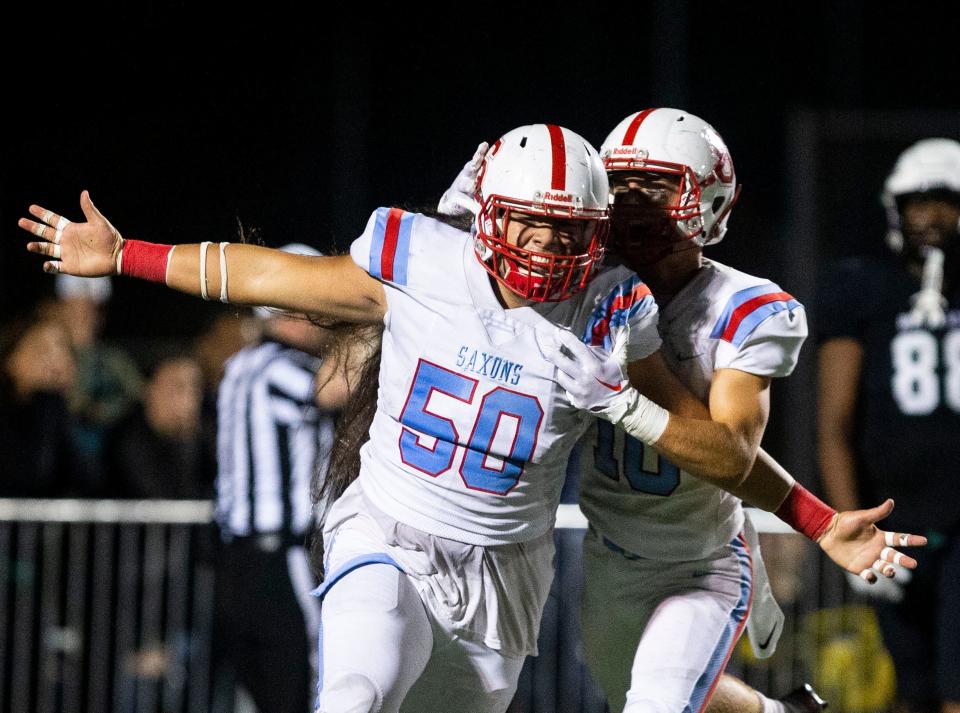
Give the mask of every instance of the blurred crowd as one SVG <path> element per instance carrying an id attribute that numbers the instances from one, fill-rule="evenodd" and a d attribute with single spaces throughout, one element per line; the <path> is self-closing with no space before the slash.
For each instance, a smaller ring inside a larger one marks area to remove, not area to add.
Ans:
<path id="1" fill-rule="evenodd" d="M 198 336 L 136 350 L 102 338 L 105 311 L 112 294 L 110 278 L 86 279 L 58 275 L 53 297 L 0 326 L 0 464 L 6 476 L 0 482 L 0 497 L 40 497 L 204 499 L 212 497 L 215 472 L 216 391 L 227 358 L 249 341 L 253 331 L 245 314 L 234 308 L 215 317 Z"/>

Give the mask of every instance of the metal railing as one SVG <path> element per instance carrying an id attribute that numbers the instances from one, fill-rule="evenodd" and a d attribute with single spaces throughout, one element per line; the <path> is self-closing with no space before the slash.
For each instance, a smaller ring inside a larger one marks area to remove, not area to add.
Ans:
<path id="1" fill-rule="evenodd" d="M 0 500 L 0 713 L 203 712 L 210 710 L 210 646 L 213 576 L 205 539 L 210 536 L 211 505 L 204 501 Z M 838 666 L 844 652 L 862 657 L 866 624 L 854 620 L 863 612 L 846 606 L 850 598 L 842 574 L 834 565 L 824 564 L 817 548 L 767 513 L 754 514 L 773 585 L 787 617 L 777 654 L 764 662 L 753 659 L 744 640 L 727 668 L 766 694 L 780 695 L 807 679 L 820 680 Z M 603 713 L 604 699 L 584 668 L 579 633 L 579 601 L 582 577 L 580 546 L 586 522 L 576 505 L 563 505 L 558 514 L 556 575 L 541 628 L 540 656 L 526 662 L 512 713 Z M 837 688 L 831 710 L 864 713 L 882 708 Z M 837 642 L 835 660 L 827 656 Z"/>
<path id="2" fill-rule="evenodd" d="M 197 555 L 212 511 L 208 502 L 156 501 L 0 500 L 0 710 L 4 713 L 171 711 L 208 711 L 210 613 L 213 588 L 212 572 Z"/>

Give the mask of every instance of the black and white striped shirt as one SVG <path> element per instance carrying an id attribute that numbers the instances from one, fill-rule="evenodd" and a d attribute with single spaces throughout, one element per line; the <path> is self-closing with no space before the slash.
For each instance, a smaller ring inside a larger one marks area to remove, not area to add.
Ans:
<path id="1" fill-rule="evenodd" d="M 318 359 L 282 343 L 269 340 L 241 350 L 228 361 L 218 396 L 218 461 L 216 518 L 224 538 L 274 534 L 298 539 L 309 529 L 311 517 L 310 480 L 320 458 L 327 458 L 333 431 L 331 416 L 318 410 L 314 404 L 314 378 L 320 363 Z"/>

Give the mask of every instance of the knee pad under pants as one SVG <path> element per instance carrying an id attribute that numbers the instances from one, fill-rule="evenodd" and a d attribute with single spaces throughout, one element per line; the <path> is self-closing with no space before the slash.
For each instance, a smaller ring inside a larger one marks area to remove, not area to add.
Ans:
<path id="1" fill-rule="evenodd" d="M 395 713 L 411 687 L 424 670 L 431 654 L 433 638 L 430 622 L 417 591 L 407 577 L 392 565 L 370 564 L 350 572 L 329 589 L 322 604 L 321 679 L 319 710 L 323 713 Z"/>

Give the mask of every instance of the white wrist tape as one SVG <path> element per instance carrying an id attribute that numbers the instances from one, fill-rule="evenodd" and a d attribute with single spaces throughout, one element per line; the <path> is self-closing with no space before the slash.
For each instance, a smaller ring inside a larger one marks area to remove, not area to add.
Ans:
<path id="1" fill-rule="evenodd" d="M 626 388 L 619 397 L 615 399 L 600 414 L 604 419 L 623 428 L 626 433 L 649 445 L 655 444 L 662 435 L 667 426 L 669 419 L 669 412 L 632 388 Z"/>
<path id="2" fill-rule="evenodd" d="M 209 241 L 205 241 L 200 243 L 200 258 L 199 262 L 200 284 L 200 290 L 202 299 L 209 300 L 207 285 L 206 260 L 207 256 L 207 249 L 211 242 Z"/>
<path id="3" fill-rule="evenodd" d="M 219 251 L 220 285 L 220 300 L 223 304 L 228 302 L 227 282 L 227 270 L 225 254 L 225 247 L 230 243 L 226 242 L 219 242 Z"/>
<path id="4" fill-rule="evenodd" d="M 169 285 L 169 270 L 173 255 L 176 248 L 176 244 L 170 248 L 168 253 L 165 267 L 164 276 L 164 284 Z M 119 261 L 118 264 L 119 267 Z"/>

